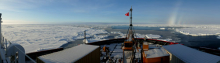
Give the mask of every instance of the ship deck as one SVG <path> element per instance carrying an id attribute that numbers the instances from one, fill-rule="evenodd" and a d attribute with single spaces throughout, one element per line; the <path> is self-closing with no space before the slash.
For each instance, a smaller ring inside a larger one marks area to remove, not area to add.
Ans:
<path id="1" fill-rule="evenodd" d="M 136 39 L 142 44 L 139 44 L 144 46 L 141 46 L 142 50 L 140 49 L 136 50 L 138 49 L 134 47 L 133 49 L 135 49 L 134 52 L 135 53 L 134 57 L 135 63 L 137 59 L 137 62 L 140 63 L 151 62 L 151 60 L 157 61 L 165 63 L 173 62 L 173 61 L 179 61 L 186 62 L 190 59 L 185 60 L 181 60 L 181 58 L 185 58 L 186 55 L 188 57 L 191 55 L 187 55 L 190 53 L 186 51 L 180 53 L 179 55 L 180 51 L 176 51 L 179 50 L 185 49 L 187 48 L 176 48 L 179 47 L 184 45 L 179 45 L 176 43 L 161 41 L 159 40 L 149 39 L 145 41 L 142 40 L 144 39 Z M 111 39 L 113 40 L 98 41 L 100 42 L 87 43 L 87 45 L 94 45 L 99 46 L 97 52 L 101 52 L 96 55 L 97 58 L 100 63 L 105 63 L 110 61 L 114 63 L 119 63 L 119 59 L 120 60 L 124 62 L 130 62 L 128 61 L 130 60 L 126 61 L 128 59 L 124 59 L 123 56 L 125 51 L 123 51 L 123 49 L 124 39 Z M 108 47 L 109 50 L 109 54 L 106 54 L 103 49 L 104 46 Z M 210 58 L 217 58 L 217 57 L 210 54 L 209 55 L 206 53 L 204 53 L 200 55 L 203 55 L 212 56 L 214 57 L 207 57 Z M 149 48 L 148 49 L 147 51 L 145 48 L 145 43 L 147 42 Z M 195 56 L 205 57 L 207 56 L 204 56 L 197 55 Z M 90 58 L 94 59 L 94 56 L 92 56 L 88 58 Z M 167 52 L 170 54 L 165 54 L 163 53 Z M 80 49 L 77 51 L 81 50 L 82 51 L 85 49 Z M 193 59 L 197 58 L 198 57 L 194 57 Z M 173 44 L 177 44 L 178 45 L 173 45 Z M 175 48 L 178 50 L 172 49 Z M 170 58 L 168 57 L 173 56 Z M 217 61 L 218 59 L 214 60 Z M 175 46 L 177 47 L 172 47 Z M 183 46 L 186 47 L 188 46 Z M 164 49 L 166 50 L 161 50 Z M 76 54 L 78 53 L 73 53 Z M 182 57 L 183 55 L 184 57 Z M 86 60 L 88 60 L 87 58 Z M 205 61 L 204 59 L 203 61 Z M 177 63 L 175 62 L 173 63 Z M 189 50 L 189 47 L 188 48 Z M 171 59 L 173 60 L 170 60 Z"/>
<path id="2" fill-rule="evenodd" d="M 105 56 L 107 56 L 106 53 L 107 52 L 104 52 L 102 48 L 105 47 L 103 46 L 109 47 L 110 52 L 109 53 L 110 57 L 113 61 L 114 62 L 120 61 L 118 60 L 121 59 L 122 61 L 123 57 L 123 51 L 122 46 L 123 48 L 123 42 L 121 43 L 115 43 L 103 45 L 100 45 L 101 49 L 100 52 L 101 50 L 101 54 L 100 59 L 102 62 L 106 62 L 108 60 L 105 60 L 110 58 Z M 135 58 L 140 60 L 141 58 L 141 52 L 136 52 L 135 54 Z"/>
<path id="3" fill-rule="evenodd" d="M 123 46 L 123 42 L 118 42 L 120 43 L 115 43 L 100 45 L 101 50 L 100 48 L 101 54 L 100 58 L 101 62 L 108 62 L 109 58 L 110 59 L 115 63 L 119 62 L 118 61 L 123 59 L 123 48 L 122 50 Z M 149 43 L 149 52 L 147 53 L 154 53 L 158 51 L 152 51 L 150 50 L 157 49 L 161 49 L 161 46 L 158 44 Z M 142 56 L 141 51 L 142 53 L 141 49 L 138 49 L 138 51 L 135 47 L 136 51 L 135 49 L 135 59 L 139 62 L 140 62 L 142 58 L 141 59 Z M 109 48 L 109 55 L 104 52 L 103 49 L 104 45 L 105 46 Z M 156 55 L 154 54 L 148 56 L 154 57 L 155 56 L 156 58 L 157 54 Z"/>

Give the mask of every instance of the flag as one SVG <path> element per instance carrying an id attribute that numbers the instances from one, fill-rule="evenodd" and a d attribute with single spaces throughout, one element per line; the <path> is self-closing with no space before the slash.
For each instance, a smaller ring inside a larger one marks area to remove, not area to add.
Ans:
<path id="1" fill-rule="evenodd" d="M 125 14 L 125 16 L 129 16 L 129 12 Z"/>

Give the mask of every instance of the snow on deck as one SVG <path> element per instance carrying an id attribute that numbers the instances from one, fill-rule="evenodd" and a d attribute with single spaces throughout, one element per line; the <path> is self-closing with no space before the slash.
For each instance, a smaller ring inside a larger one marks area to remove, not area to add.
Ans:
<path id="1" fill-rule="evenodd" d="M 89 45 L 81 44 L 81 45 L 70 48 L 57 52 L 51 54 L 45 55 L 38 57 L 40 59 L 44 62 L 47 63 L 71 63 L 76 61 L 80 59 L 96 49 L 100 47 L 99 46 Z"/>
<path id="2" fill-rule="evenodd" d="M 169 56 L 169 55 L 164 49 L 160 48 L 156 49 L 151 49 L 147 51 L 144 51 L 145 54 L 147 54 L 146 58 L 151 58 L 165 56 Z M 150 46 L 149 45 L 149 47 L 150 47 Z"/>
<path id="3" fill-rule="evenodd" d="M 123 58 L 123 52 L 119 53 L 113 53 L 112 52 L 111 57 L 116 58 Z"/>
<path id="4" fill-rule="evenodd" d="M 123 42 L 119 43 L 114 43 L 107 45 L 100 45 L 101 48 L 105 47 L 103 46 L 109 47 L 110 51 L 109 53 L 111 58 L 113 61 L 114 62 L 116 62 L 117 63 L 119 59 L 123 59 L 123 51 L 122 47 L 121 49 L 122 45 Z M 135 54 L 136 59 L 141 59 L 141 54 L 140 50 L 141 50 L 140 48 L 138 53 L 137 51 Z M 101 60 L 105 59 L 103 58 L 107 56 L 109 55 L 106 55 L 106 52 L 103 52 L 101 49 L 103 55 L 100 57 L 100 61 Z M 135 47 L 135 49 L 136 49 L 136 48 Z M 108 62 L 108 61 L 107 60 L 107 62 Z"/>
<path id="5" fill-rule="evenodd" d="M 117 45 L 116 47 L 117 49 L 121 49 L 123 47 L 121 45 Z"/>
<path id="6" fill-rule="evenodd" d="M 161 38 L 161 36 L 160 35 L 150 34 L 143 34 L 135 33 L 136 37 L 139 38 L 144 38 L 146 36 L 149 38 Z M 121 32 L 110 32 L 116 34 L 120 34 L 120 36 L 116 36 L 115 38 L 125 38 L 126 34 L 124 34 Z"/>
<path id="7" fill-rule="evenodd" d="M 183 45 L 177 44 L 173 45 L 164 46 L 162 47 L 171 53 L 171 54 L 176 56 L 178 58 L 187 63 L 216 63 L 220 61 L 220 56 L 218 56 L 207 53 L 194 49 L 191 48 Z"/>
<path id="8" fill-rule="evenodd" d="M 115 49 L 111 52 L 119 52 L 123 53 L 123 50 L 121 49 Z"/>
<path id="9" fill-rule="evenodd" d="M 114 59 L 112 60 L 122 59 L 123 57 L 123 50 L 120 48 L 122 43 L 111 43 L 113 44 L 105 45 L 101 45 L 101 48 L 105 47 L 103 46 L 109 47 L 110 51 L 109 54 L 110 52 L 110 56 Z M 106 56 L 106 52 L 102 52 L 103 56 L 99 57 L 102 58 L 100 60 L 104 59 L 102 57 Z"/>

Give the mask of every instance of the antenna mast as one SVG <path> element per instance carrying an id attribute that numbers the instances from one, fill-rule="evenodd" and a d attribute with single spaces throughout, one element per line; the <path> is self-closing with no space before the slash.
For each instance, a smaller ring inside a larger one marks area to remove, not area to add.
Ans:
<path id="1" fill-rule="evenodd" d="M 131 5 L 130 12 L 130 24 L 129 29 L 127 35 L 128 40 L 130 37 L 131 39 L 134 38 L 134 33 L 132 29 L 133 29 L 132 20 L 132 10 L 133 10 Z"/>
<path id="2" fill-rule="evenodd" d="M 4 46 L 4 42 L 3 44 L 2 39 L 3 41 L 2 36 L 1 29 L 2 17 L 1 19 L 2 14 L 0 12 L 0 41 L 2 46 Z"/>
<path id="3" fill-rule="evenodd" d="M 130 11 L 130 25 L 128 29 L 127 35 L 127 39 L 124 41 L 123 52 L 123 59 L 124 63 L 134 63 L 135 61 L 134 60 L 135 56 L 134 47 L 134 33 L 132 29 L 133 28 L 132 25 L 133 27 L 132 22 L 132 10 L 133 10 L 131 6 Z"/>
<path id="4" fill-rule="evenodd" d="M 131 12 L 130 19 L 130 26 L 132 27 L 132 10 L 133 10 L 131 6 L 130 11 Z M 133 28 L 131 28 L 131 29 L 132 29 Z"/>

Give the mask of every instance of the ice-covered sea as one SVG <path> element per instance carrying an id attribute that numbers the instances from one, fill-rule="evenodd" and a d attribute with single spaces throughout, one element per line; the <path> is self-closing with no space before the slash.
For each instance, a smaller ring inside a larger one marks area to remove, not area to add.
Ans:
<path id="1" fill-rule="evenodd" d="M 107 25 L 109 26 L 103 25 L 96 26 L 90 25 L 3 25 L 2 28 L 2 35 L 7 39 L 13 43 L 17 43 L 22 45 L 25 49 L 26 53 L 27 53 L 48 49 L 57 48 L 69 42 L 73 42 L 76 40 L 83 39 L 83 31 L 87 30 L 86 31 L 86 36 L 91 38 L 87 40 L 93 41 L 104 40 L 111 38 L 118 38 L 125 37 L 128 26 L 124 25 Z M 209 47 L 214 48 L 220 47 L 220 38 L 219 40 L 220 28 L 216 26 L 218 25 L 202 25 L 198 26 L 188 25 L 175 26 L 171 26 L 163 25 L 165 26 L 151 25 L 135 25 L 134 28 L 136 31 L 136 36 L 140 38 L 144 37 L 146 35 L 154 37 L 156 36 L 160 38 L 158 39 L 164 40 L 182 43 L 191 46 L 205 46 Z M 210 47 L 214 45 L 216 47 Z M 110 28 L 112 29 L 107 29 Z"/>
<path id="2" fill-rule="evenodd" d="M 77 39 L 82 39 L 84 35 L 83 36 L 83 31 L 87 30 L 87 37 L 94 36 L 92 35 L 103 33 L 108 33 L 104 30 L 93 29 L 89 28 L 77 27 L 69 25 L 3 25 L 2 28 L 2 35 L 7 39 L 13 43 L 17 43 L 22 45 L 25 49 L 26 53 L 42 50 L 46 49 L 57 48 L 66 43 L 70 41 L 73 41 Z"/>

